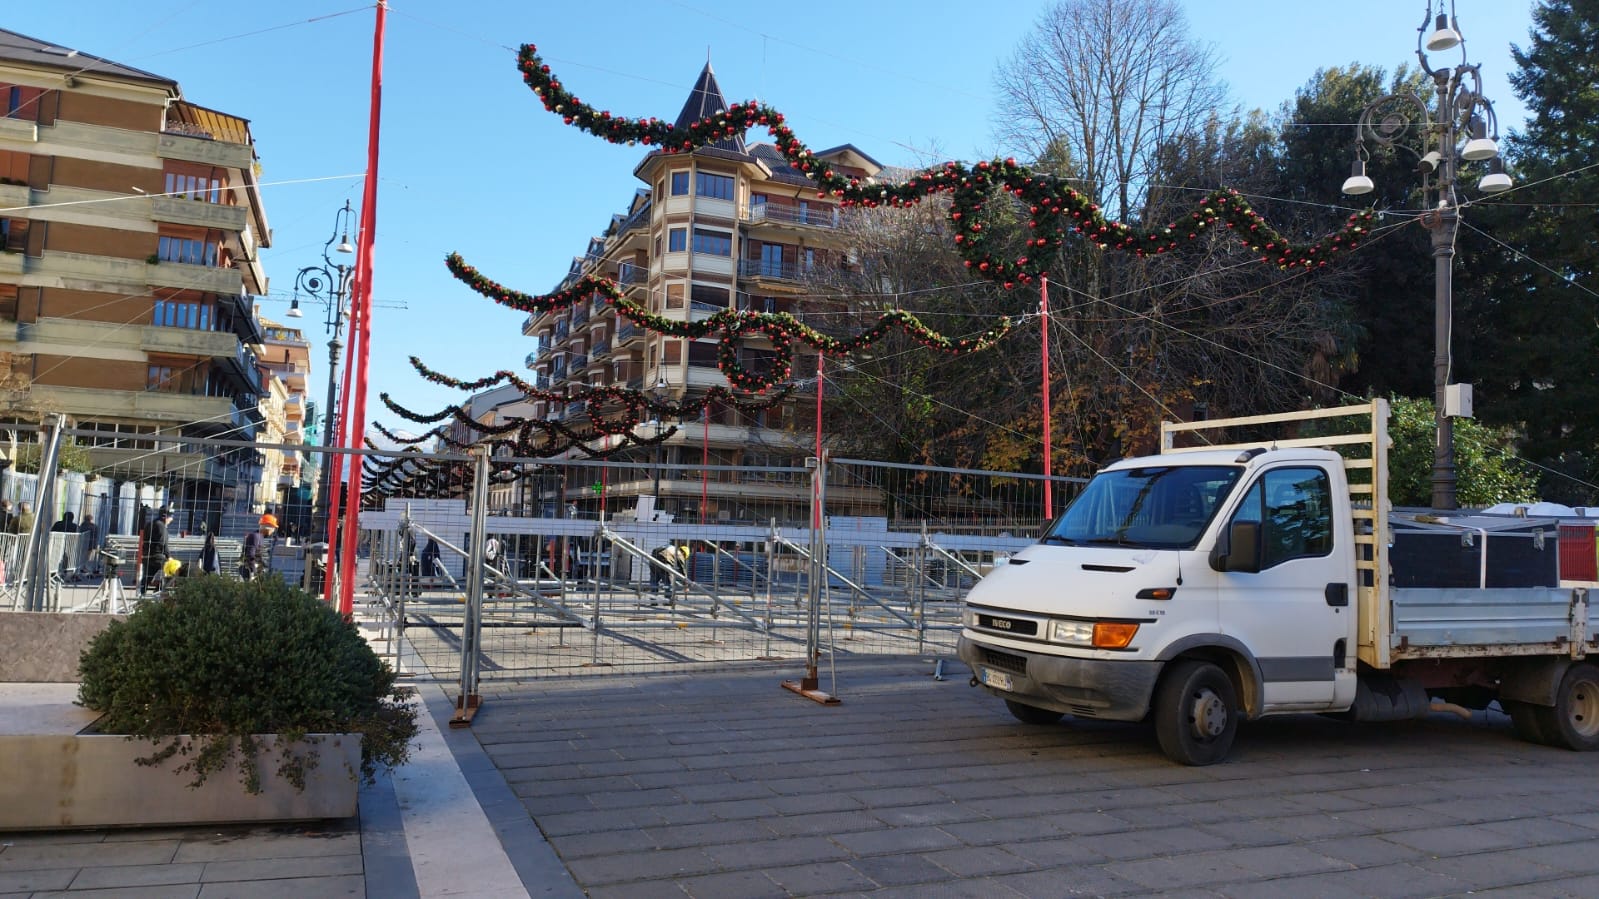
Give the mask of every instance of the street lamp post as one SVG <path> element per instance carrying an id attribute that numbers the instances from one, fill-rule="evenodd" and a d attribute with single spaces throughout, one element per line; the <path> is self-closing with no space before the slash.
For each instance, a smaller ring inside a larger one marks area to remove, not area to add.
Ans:
<path id="1" fill-rule="evenodd" d="M 345 298 L 354 267 L 332 261 L 329 252 L 346 255 L 355 253 L 348 234 L 353 212 L 347 199 L 344 205 L 336 214 L 334 228 L 322 251 L 323 265 L 304 267 L 297 272 L 295 280 L 295 297 L 286 315 L 291 318 L 303 318 L 298 295 L 303 292 L 312 299 L 327 306 L 325 329 L 330 335 L 327 397 L 323 415 L 322 444 L 325 448 L 333 445 L 336 429 L 337 371 L 341 346 L 340 335 L 343 323 Z M 319 480 L 312 532 L 317 528 L 316 522 L 326 521 L 335 468 L 343 460 L 331 454 L 324 454 Z"/>
<path id="2" fill-rule="evenodd" d="M 654 446 L 652 520 L 659 520 L 661 495 L 660 486 L 663 457 L 662 445 L 660 438 L 665 426 L 658 413 L 653 419 L 655 441 Z M 664 377 L 659 377 L 651 391 L 654 399 L 658 402 L 664 399 L 668 390 L 668 385 Z"/>
<path id="3" fill-rule="evenodd" d="M 1488 194 L 1508 190 L 1512 183 L 1497 152 L 1498 124 L 1492 103 L 1483 95 L 1479 64 L 1467 64 L 1464 42 L 1454 15 L 1454 0 L 1438 0 L 1436 7 L 1428 0 L 1418 35 L 1417 54 L 1422 69 L 1434 82 L 1437 103 L 1434 111 L 1415 92 L 1405 91 L 1383 96 L 1365 107 L 1356 126 L 1356 160 L 1341 190 L 1347 195 L 1369 194 L 1376 186 L 1365 170 L 1368 141 L 1385 147 L 1400 147 L 1416 156 L 1422 180 L 1423 209 L 1417 221 L 1431 232 L 1431 253 L 1435 262 L 1435 332 L 1434 387 L 1436 441 L 1432 479 L 1432 507 L 1440 509 L 1456 509 L 1456 478 L 1451 414 L 1470 416 L 1469 403 L 1463 401 L 1452 409 L 1449 394 L 1451 367 L 1452 265 L 1461 212 L 1455 191 L 1461 162 L 1486 162 L 1488 170 L 1478 183 L 1478 189 Z M 1460 48 L 1461 62 L 1453 67 L 1433 68 L 1427 53 L 1445 51 Z"/>

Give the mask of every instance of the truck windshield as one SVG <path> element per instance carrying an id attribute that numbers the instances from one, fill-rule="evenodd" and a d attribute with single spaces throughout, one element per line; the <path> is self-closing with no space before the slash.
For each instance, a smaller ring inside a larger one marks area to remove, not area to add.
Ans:
<path id="1" fill-rule="evenodd" d="M 1191 549 L 1243 472 L 1239 466 L 1187 466 L 1171 465 L 1117 470 L 1098 474 L 1043 537 L 1043 542 L 1070 545 L 1109 545 L 1169 549 Z"/>

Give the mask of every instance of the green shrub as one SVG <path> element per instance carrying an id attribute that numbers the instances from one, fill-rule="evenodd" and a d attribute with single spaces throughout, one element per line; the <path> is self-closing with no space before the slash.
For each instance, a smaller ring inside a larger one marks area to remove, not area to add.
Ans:
<path id="1" fill-rule="evenodd" d="M 148 740 L 158 748 L 138 763 L 152 766 L 180 754 L 186 759 L 177 771 L 194 773 L 193 787 L 234 763 L 247 792 L 260 793 L 259 744 L 253 734 L 283 734 L 275 772 L 302 790 L 306 772 L 317 765 L 315 751 L 294 751 L 286 743 L 312 733 L 358 733 L 363 737 L 361 774 L 370 782 L 380 764 L 388 770 L 405 762 L 417 731 L 415 710 L 395 688 L 395 673 L 372 650 L 356 628 L 321 601 L 273 576 L 244 582 L 212 576 L 181 579 L 161 600 L 144 602 L 124 621 L 111 624 L 81 655 L 79 704 L 103 713 L 100 730 Z"/>

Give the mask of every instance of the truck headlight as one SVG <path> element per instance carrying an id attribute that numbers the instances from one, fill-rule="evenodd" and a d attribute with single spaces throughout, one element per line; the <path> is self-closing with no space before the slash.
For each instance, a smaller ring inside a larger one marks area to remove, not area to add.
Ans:
<path id="1" fill-rule="evenodd" d="M 1051 620 L 1049 631 L 1049 641 L 1074 645 L 1091 645 L 1094 631 L 1094 623 L 1089 621 L 1071 620 Z"/>
<path id="2" fill-rule="evenodd" d="M 969 608 L 965 608 L 962 614 L 962 622 L 964 627 L 976 627 L 978 624 L 978 616 L 976 612 Z"/>
<path id="3" fill-rule="evenodd" d="M 1125 648 L 1131 643 L 1139 628 L 1138 623 L 1108 622 L 1098 622 L 1078 620 L 1051 620 L 1047 638 L 1052 642 L 1097 648 L 1118 649 Z"/>

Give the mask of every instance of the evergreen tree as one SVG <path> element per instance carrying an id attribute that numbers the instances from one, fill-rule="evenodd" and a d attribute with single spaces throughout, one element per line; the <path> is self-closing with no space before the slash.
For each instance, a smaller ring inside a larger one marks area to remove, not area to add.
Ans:
<path id="1" fill-rule="evenodd" d="M 1463 271 L 1471 273 L 1457 280 L 1457 336 L 1464 330 L 1469 339 L 1459 356 L 1461 379 L 1476 383 L 1478 413 L 1486 423 L 1512 427 L 1524 433 L 1523 456 L 1576 477 L 1551 476 L 1542 484 L 1542 498 L 1589 504 L 1597 498 L 1599 433 L 1599 305 L 1592 278 L 1599 265 L 1599 231 L 1595 212 L 1599 199 L 1599 171 L 1592 168 L 1599 131 L 1599 0 L 1543 0 L 1534 11 L 1530 44 L 1512 48 L 1519 70 L 1510 81 L 1531 114 L 1526 127 L 1509 140 L 1511 166 L 1522 189 L 1473 205 L 1462 233 Z"/>

